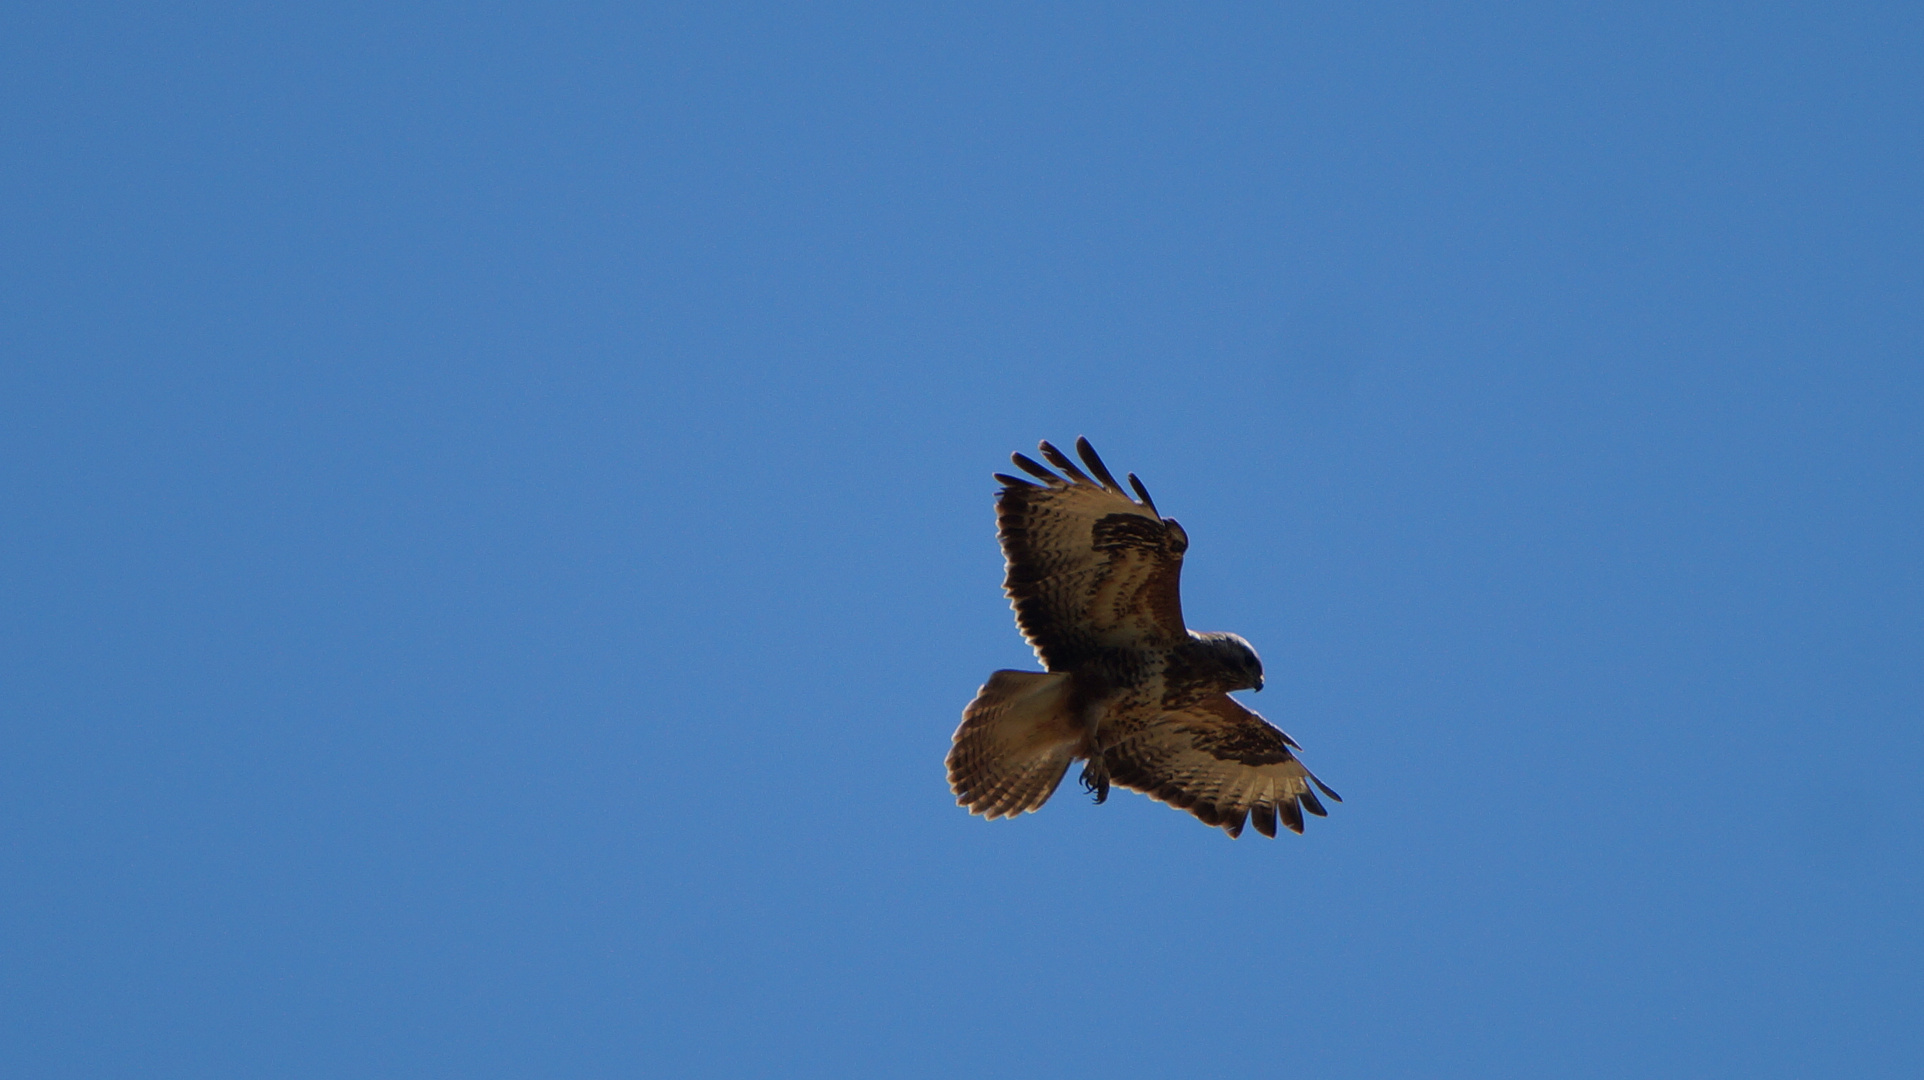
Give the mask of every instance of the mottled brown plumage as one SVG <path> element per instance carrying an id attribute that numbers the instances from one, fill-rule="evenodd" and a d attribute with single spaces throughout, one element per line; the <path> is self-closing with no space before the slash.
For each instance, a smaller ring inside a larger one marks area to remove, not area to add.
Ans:
<path id="1" fill-rule="evenodd" d="M 1046 441 L 1039 451 L 1054 470 L 1018 453 L 1012 461 L 1035 480 L 998 473 L 997 523 L 1006 563 L 1005 587 L 1024 638 L 1034 649 L 1046 672 L 996 671 L 965 711 L 948 758 L 949 779 L 960 804 L 991 819 L 1036 810 L 1048 800 L 1072 761 L 1086 761 L 1082 782 L 1103 801 L 1112 783 L 1151 795 L 1237 837 L 1250 820 L 1263 835 L 1275 836 L 1277 823 L 1301 833 L 1304 813 L 1326 815 L 1311 786 L 1340 801 L 1292 755 L 1294 741 L 1228 696 L 1230 691 L 1262 688 L 1261 662 L 1246 642 L 1232 634 L 1196 634 L 1183 621 L 1178 578 L 1189 539 L 1178 522 L 1161 517 L 1139 478 L 1128 475 L 1133 500 L 1087 442 L 1077 440 L 1081 466 Z"/>

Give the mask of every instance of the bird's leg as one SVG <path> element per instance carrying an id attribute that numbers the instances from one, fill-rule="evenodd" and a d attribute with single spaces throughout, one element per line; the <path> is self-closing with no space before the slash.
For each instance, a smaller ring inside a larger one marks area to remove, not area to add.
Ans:
<path id="1" fill-rule="evenodd" d="M 1085 738 L 1084 744 L 1088 751 L 1087 760 L 1080 781 L 1085 790 L 1094 794 L 1096 803 L 1100 804 L 1106 801 L 1110 786 L 1109 772 L 1098 735 L 1100 721 L 1104 711 L 1101 703 L 1093 703 L 1084 709 Z"/>

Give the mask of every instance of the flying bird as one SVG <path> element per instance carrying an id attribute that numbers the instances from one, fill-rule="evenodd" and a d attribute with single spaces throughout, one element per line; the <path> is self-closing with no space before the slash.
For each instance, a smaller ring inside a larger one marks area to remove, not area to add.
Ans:
<path id="1" fill-rule="evenodd" d="M 1294 756 L 1294 740 L 1230 697 L 1230 691 L 1262 689 L 1263 665 L 1248 641 L 1233 633 L 1200 633 L 1186 629 L 1181 608 L 1178 577 L 1189 540 L 1177 521 L 1162 517 L 1139 478 L 1127 476 L 1134 499 L 1118 483 L 1085 438 L 1075 444 L 1085 470 L 1045 440 L 1040 454 L 1057 472 L 1019 453 L 1011 458 L 1031 479 L 996 473 L 998 535 L 1006 561 L 1004 588 L 1024 636 L 1046 671 L 996 670 L 965 710 L 947 759 L 948 779 L 960 805 L 991 820 L 1037 810 L 1052 796 L 1072 761 L 1085 761 L 1080 782 L 1103 803 L 1112 784 L 1144 793 L 1239 837 L 1247 821 L 1272 838 L 1279 823 L 1301 834 L 1305 815 L 1328 816 L 1315 791 L 1342 801 Z"/>

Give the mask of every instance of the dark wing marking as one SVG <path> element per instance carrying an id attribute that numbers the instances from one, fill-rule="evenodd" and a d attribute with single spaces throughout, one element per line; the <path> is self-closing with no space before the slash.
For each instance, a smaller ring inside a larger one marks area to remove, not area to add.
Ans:
<path id="1" fill-rule="evenodd" d="M 1023 634 L 1049 671 L 1071 671 L 1106 648 L 1163 649 L 1187 637 L 1180 606 L 1179 576 L 1187 539 L 1180 526 L 1075 468 L 1059 450 L 1044 441 L 1040 452 L 1071 475 L 1067 480 L 1021 454 L 1012 455 L 1016 465 L 1044 482 L 1044 487 L 1006 476 L 997 498 L 998 533 L 1006 560 L 1005 587 Z M 1091 448 L 1085 456 L 1099 476 L 1107 475 Z"/>
<path id="2" fill-rule="evenodd" d="M 1292 753 L 1285 734 L 1225 694 L 1215 694 L 1178 709 L 1139 717 L 1111 716 L 1104 724 L 1103 754 L 1111 782 L 1185 810 L 1207 824 L 1222 828 L 1233 837 L 1239 836 L 1248 818 L 1266 836 L 1275 836 L 1277 822 L 1300 834 L 1303 830 L 1303 812 L 1326 817 L 1326 810 L 1310 789 L 1312 784 L 1337 802 L 1342 800 L 1314 777 Z"/>

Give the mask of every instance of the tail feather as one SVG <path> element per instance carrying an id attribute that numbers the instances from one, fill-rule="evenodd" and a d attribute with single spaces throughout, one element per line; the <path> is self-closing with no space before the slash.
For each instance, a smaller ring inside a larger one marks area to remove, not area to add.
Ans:
<path id="1" fill-rule="evenodd" d="M 1071 709 L 1071 675 L 1004 670 L 995 672 L 966 709 L 947 760 L 949 782 L 961 805 L 988 818 L 1008 817 L 1040 808 L 1056 790 L 1084 736 Z"/>
<path id="2" fill-rule="evenodd" d="M 1004 778 L 993 790 L 982 797 L 971 809 L 989 818 L 1011 816 L 1036 809 L 1053 793 L 1066 769 L 1067 762 L 1045 758 L 1024 764 Z"/>

